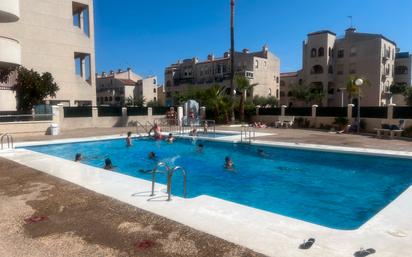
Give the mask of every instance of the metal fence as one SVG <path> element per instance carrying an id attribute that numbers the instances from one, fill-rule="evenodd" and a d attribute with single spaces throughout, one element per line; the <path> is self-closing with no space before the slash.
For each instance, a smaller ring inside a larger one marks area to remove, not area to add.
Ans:
<path id="1" fill-rule="evenodd" d="M 360 114 L 361 118 L 379 118 L 386 119 L 388 114 L 388 107 L 361 107 L 360 110 Z M 354 107 L 352 110 L 352 116 L 353 118 L 357 117 L 358 113 L 358 111 L 357 107 Z"/>
<path id="2" fill-rule="evenodd" d="M 102 106 L 98 107 L 98 116 L 101 117 L 118 117 L 122 116 L 122 107 L 105 107 Z"/>
<path id="3" fill-rule="evenodd" d="M 393 118 L 398 119 L 412 119 L 412 107 L 407 106 L 403 107 L 397 107 L 395 106 L 393 110 Z"/>
<path id="4" fill-rule="evenodd" d="M 6 114 L 2 113 L 4 114 L 0 114 L 0 123 L 3 122 L 19 122 L 38 121 L 48 121 L 52 120 L 53 116 L 52 114 Z"/>
<path id="5" fill-rule="evenodd" d="M 281 115 L 281 108 L 259 108 L 259 115 L 265 116 L 270 115 Z"/>
<path id="6" fill-rule="evenodd" d="M 148 108 L 146 107 L 128 107 L 127 110 L 127 116 L 147 116 L 148 114 Z"/>
<path id="7" fill-rule="evenodd" d="M 317 111 L 316 116 L 323 117 L 347 117 L 347 107 L 318 107 L 316 111 Z"/>
<path id="8" fill-rule="evenodd" d="M 168 107 L 152 107 L 152 115 L 166 115 L 166 113 L 171 109 Z"/>
<path id="9" fill-rule="evenodd" d="M 92 117 L 92 107 L 64 107 L 64 117 L 67 118 L 73 118 L 88 117 Z"/>
<path id="10" fill-rule="evenodd" d="M 312 116 L 312 108 L 310 107 L 297 107 L 293 108 L 286 108 L 285 111 L 285 115 L 288 116 L 304 116 L 302 117 Z"/>

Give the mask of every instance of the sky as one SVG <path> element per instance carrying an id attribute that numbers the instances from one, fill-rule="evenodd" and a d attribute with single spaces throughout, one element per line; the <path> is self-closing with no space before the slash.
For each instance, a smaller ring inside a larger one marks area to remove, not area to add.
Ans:
<path id="1" fill-rule="evenodd" d="M 96 72 L 130 68 L 142 76 L 156 75 L 163 84 L 164 68 L 182 59 L 197 57 L 201 60 L 206 59 L 210 53 L 220 56 L 230 48 L 230 0 L 94 0 L 95 28 Z M 327 29 L 341 36 L 350 25 L 349 16 L 353 16 L 353 23 L 359 32 L 382 34 L 397 43 L 402 51 L 412 51 L 412 33 L 411 22 L 412 0 L 267 0 L 236 0 L 235 27 L 236 50 L 240 51 L 245 48 L 255 51 L 261 50 L 264 44 L 268 44 L 270 51 L 281 59 L 281 72 L 295 71 L 301 68 L 302 50 L 302 42 L 310 32 Z"/>

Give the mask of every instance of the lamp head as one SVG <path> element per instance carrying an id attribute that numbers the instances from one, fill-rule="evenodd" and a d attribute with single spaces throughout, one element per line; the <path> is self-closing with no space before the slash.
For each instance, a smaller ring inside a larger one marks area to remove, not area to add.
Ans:
<path id="1" fill-rule="evenodd" d="M 361 78 L 359 78 L 355 80 L 355 85 L 358 86 L 362 86 L 364 82 Z"/>

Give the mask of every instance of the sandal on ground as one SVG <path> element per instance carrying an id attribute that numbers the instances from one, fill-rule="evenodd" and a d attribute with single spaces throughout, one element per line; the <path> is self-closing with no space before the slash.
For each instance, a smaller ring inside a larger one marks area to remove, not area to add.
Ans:
<path id="1" fill-rule="evenodd" d="M 360 251 L 355 252 L 354 256 L 357 257 L 365 257 L 370 255 L 376 253 L 376 250 L 372 248 L 371 248 L 364 250 L 365 249 L 361 249 Z"/>
<path id="2" fill-rule="evenodd" d="M 314 243 L 315 243 L 315 239 L 313 238 L 312 238 L 308 239 L 309 240 L 303 242 L 299 247 L 299 249 L 307 249 L 311 248 Z"/>

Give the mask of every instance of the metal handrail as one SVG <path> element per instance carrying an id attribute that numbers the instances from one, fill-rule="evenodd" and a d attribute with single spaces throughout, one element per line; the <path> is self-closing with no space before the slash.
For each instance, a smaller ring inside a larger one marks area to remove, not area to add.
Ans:
<path id="1" fill-rule="evenodd" d="M 3 141 L 5 137 L 7 140 L 7 147 L 10 149 L 13 149 L 14 147 L 14 142 L 13 138 L 10 134 L 6 133 L 3 133 L 1 136 L 1 140 L 0 138 L 1 144 L 1 150 L 5 149 L 4 148 L 4 141 Z M 11 144 L 11 148 L 10 147 Z"/>
<path id="2" fill-rule="evenodd" d="M 186 171 L 183 167 L 179 166 L 172 168 L 165 163 L 163 162 L 159 162 L 153 170 L 152 173 L 152 180 L 151 195 L 149 196 L 155 196 L 154 190 L 155 192 L 156 174 L 159 173 L 165 173 L 163 172 L 158 172 L 159 168 L 164 167 L 166 168 L 167 174 L 167 192 L 168 196 L 167 201 L 171 201 L 171 193 L 172 179 L 175 172 L 179 170 L 182 172 L 184 179 L 184 198 L 188 197 L 187 196 L 187 175 Z"/>
<path id="3" fill-rule="evenodd" d="M 250 145 L 252 141 L 253 140 L 251 139 L 256 137 L 256 133 L 253 127 L 247 126 L 242 126 L 241 129 L 241 142 L 245 141 L 243 140 L 248 140 L 248 141 Z"/>
<path id="4" fill-rule="evenodd" d="M 164 173 L 158 171 L 159 168 L 164 167 L 166 168 L 167 172 L 169 172 L 170 168 L 167 164 L 163 162 L 159 162 L 156 166 L 152 171 L 152 180 L 151 195 L 149 196 L 154 196 L 155 187 L 156 179 L 156 173 Z"/>
<path id="5" fill-rule="evenodd" d="M 184 179 L 184 198 L 188 197 L 187 196 L 187 178 L 186 174 L 187 174 L 184 168 L 180 166 L 177 166 L 168 172 L 168 180 L 167 189 L 168 197 L 167 201 L 171 201 L 171 193 L 172 179 L 174 172 L 178 171 L 179 170 L 181 171 Z"/>

